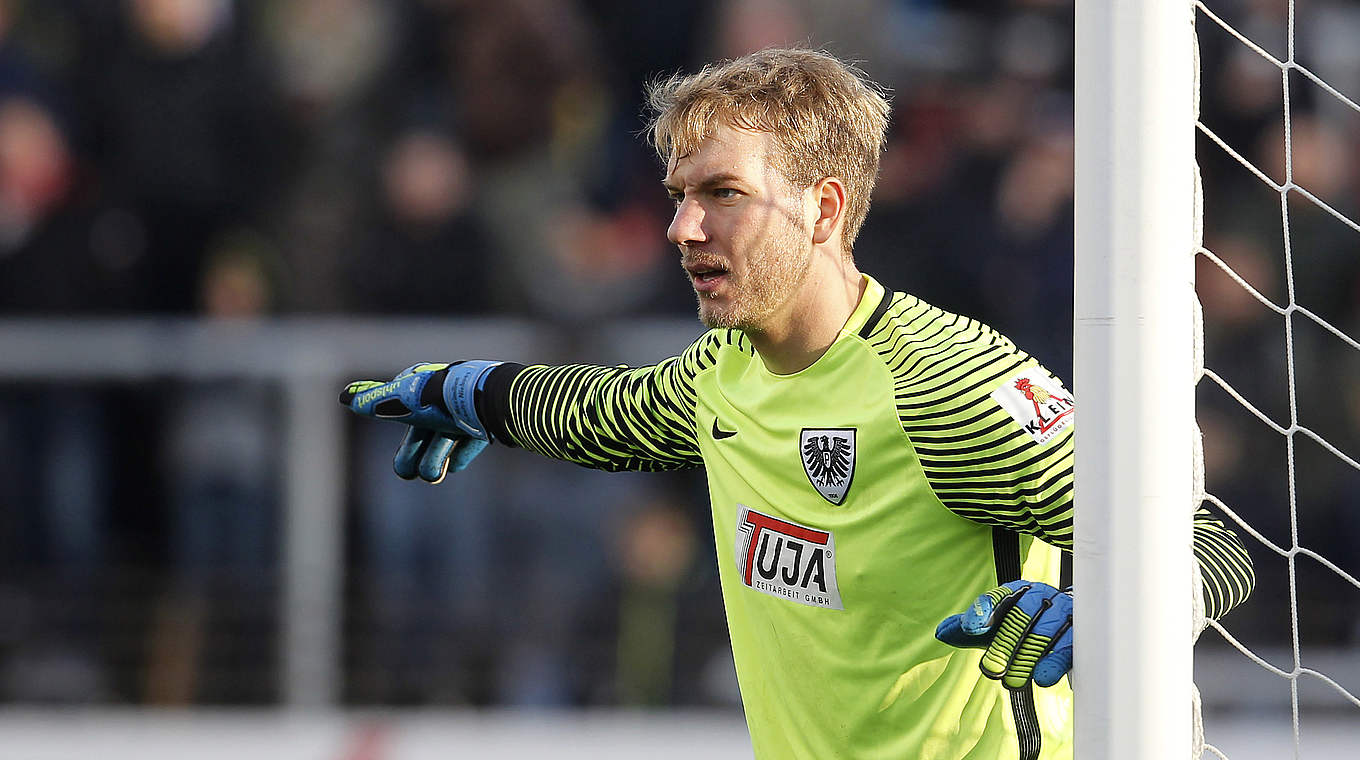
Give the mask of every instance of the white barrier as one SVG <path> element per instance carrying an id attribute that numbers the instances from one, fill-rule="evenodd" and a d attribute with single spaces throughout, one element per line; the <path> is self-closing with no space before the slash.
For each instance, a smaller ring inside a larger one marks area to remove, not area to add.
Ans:
<path id="1" fill-rule="evenodd" d="M 0 758 L 20 760 L 242 760 L 451 760 L 462 758 L 513 760 L 551 757 L 555 760 L 692 760 L 748 760 L 752 757 L 745 725 L 740 712 L 512 712 L 446 711 L 380 713 L 288 712 L 34 711 L 0 711 Z"/>

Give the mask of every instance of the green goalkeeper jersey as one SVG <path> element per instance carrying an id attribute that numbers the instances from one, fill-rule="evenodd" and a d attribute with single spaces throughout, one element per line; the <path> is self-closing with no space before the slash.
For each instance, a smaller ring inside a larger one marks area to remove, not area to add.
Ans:
<path id="1" fill-rule="evenodd" d="M 979 650 L 958 650 L 934 640 L 935 625 L 1001 582 L 1023 578 L 1059 584 L 1059 547 L 1071 549 L 1074 402 L 1061 383 L 1005 338 L 977 321 L 955 316 L 866 278 L 865 296 L 826 353 L 807 369 L 791 375 L 772 375 L 740 331 L 710 330 L 679 356 L 642 368 L 579 365 L 512 367 L 491 405 L 494 426 L 509 443 L 599 469 L 661 470 L 703 465 L 707 474 L 722 591 L 745 712 L 756 758 L 1046 759 L 1071 757 L 1071 691 L 1065 680 L 1052 688 L 1009 691 L 978 671 Z M 1196 520 L 1197 551 L 1202 530 L 1219 539 L 1209 554 L 1233 554 L 1241 545 L 1213 520 Z M 1250 587 L 1238 575 L 1208 572 L 1223 589 Z M 1222 610 L 1246 593 L 1242 592 L 1209 599 Z"/>

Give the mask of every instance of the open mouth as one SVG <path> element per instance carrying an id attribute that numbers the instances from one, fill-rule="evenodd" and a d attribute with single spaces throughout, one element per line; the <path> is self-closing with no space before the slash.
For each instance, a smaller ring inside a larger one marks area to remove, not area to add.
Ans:
<path id="1" fill-rule="evenodd" d="M 710 292 L 718 286 L 725 276 L 729 274 L 729 270 L 719 263 L 687 263 L 684 267 L 690 276 L 695 289 L 701 292 Z"/>

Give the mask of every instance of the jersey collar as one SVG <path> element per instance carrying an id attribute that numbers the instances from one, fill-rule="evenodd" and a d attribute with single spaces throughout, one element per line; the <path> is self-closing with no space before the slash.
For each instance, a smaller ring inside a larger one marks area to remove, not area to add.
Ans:
<path id="1" fill-rule="evenodd" d="M 875 313 L 885 295 L 885 290 L 881 284 L 867 274 L 861 274 L 866 286 L 859 302 L 847 320 L 842 329 L 843 334 L 855 334 L 860 332 Z"/>

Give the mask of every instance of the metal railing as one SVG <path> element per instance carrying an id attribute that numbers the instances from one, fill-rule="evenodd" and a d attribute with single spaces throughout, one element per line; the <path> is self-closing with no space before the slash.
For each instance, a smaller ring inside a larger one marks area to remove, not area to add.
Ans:
<path id="1" fill-rule="evenodd" d="M 311 707 L 336 704 L 340 693 L 340 633 L 343 609 L 345 444 L 344 411 L 335 401 L 342 382 L 355 377 L 385 377 L 414 362 L 483 357 L 530 362 L 570 360 L 635 364 L 651 362 L 681 349 L 702 330 L 693 320 L 661 320 L 597 325 L 582 334 L 532 322 L 500 319 L 450 320 L 393 318 L 353 319 L 303 317 L 252 322 L 210 322 L 186 319 L 139 318 L 107 320 L 24 319 L 0 321 L 0 382 L 59 380 L 63 382 L 148 382 L 159 379 L 202 380 L 242 377 L 278 383 L 286 439 L 283 443 L 283 538 L 281 558 L 282 698 L 288 706 Z M 570 344 L 577 356 L 561 357 L 563 344 Z"/>

